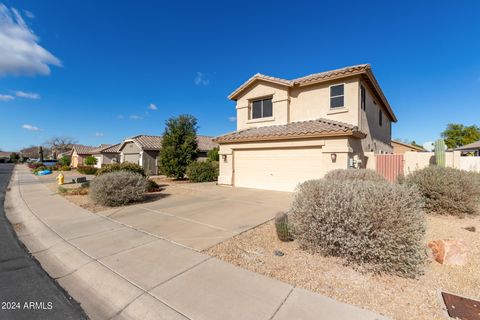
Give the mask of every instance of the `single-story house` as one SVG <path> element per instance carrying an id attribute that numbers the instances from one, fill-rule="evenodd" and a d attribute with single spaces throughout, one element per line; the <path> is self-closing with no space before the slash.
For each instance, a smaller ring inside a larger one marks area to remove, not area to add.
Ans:
<path id="1" fill-rule="evenodd" d="M 369 158 L 375 154 L 392 153 L 391 136 L 391 125 L 398 120 L 374 75 L 370 65 L 364 64 L 314 74 L 291 80 L 256 74 L 237 88 L 228 98 L 236 102 L 236 111 L 237 125 L 236 131 L 218 137 L 214 140 L 219 143 L 220 167 L 219 184 L 232 186 L 285 191 L 293 191 L 297 184 L 307 180 L 321 178 L 329 171 L 334 169 L 365 168 Z"/>
<path id="2" fill-rule="evenodd" d="M 72 148 L 71 153 L 70 151 L 71 161 L 71 167 L 74 168 L 84 165 L 84 161 L 86 157 L 91 156 L 94 151 L 99 148 L 99 147 L 76 144 Z"/>
<path id="3" fill-rule="evenodd" d="M 113 163 L 119 163 L 120 159 L 120 154 L 119 150 L 120 146 L 120 142 L 119 144 L 112 145 L 108 145 L 98 148 L 97 149 L 92 151 L 92 154 L 97 160 L 95 167 L 100 168 L 104 165 L 110 164 Z"/>
<path id="4" fill-rule="evenodd" d="M 455 151 L 461 151 L 461 155 L 467 155 L 480 156 L 480 140 L 457 148 L 456 147 Z"/>
<path id="5" fill-rule="evenodd" d="M 4 161 L 8 159 L 9 161 L 10 157 L 10 156 L 12 152 L 8 152 L 0 151 L 0 159 L 4 159 L 1 161 Z"/>
<path id="6" fill-rule="evenodd" d="M 154 175 L 158 174 L 158 166 L 159 154 L 162 147 L 162 136 L 139 135 L 125 139 L 120 145 L 119 149 L 120 155 L 120 162 L 130 162 L 138 164 L 142 166 L 148 175 Z M 213 137 L 203 136 L 197 136 L 199 161 L 205 160 L 207 156 L 207 152 L 218 146 L 218 144 L 213 141 Z"/>
<path id="7" fill-rule="evenodd" d="M 404 143 L 396 140 L 392 140 L 391 144 L 392 144 L 394 154 L 403 154 L 408 151 L 417 152 L 421 152 L 426 151 L 421 147 L 410 144 Z"/>

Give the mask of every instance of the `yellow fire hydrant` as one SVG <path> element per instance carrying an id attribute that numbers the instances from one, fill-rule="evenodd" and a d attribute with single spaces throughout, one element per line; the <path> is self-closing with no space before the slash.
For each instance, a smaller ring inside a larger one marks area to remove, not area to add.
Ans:
<path id="1" fill-rule="evenodd" d="M 62 170 L 59 175 L 56 178 L 58 182 L 58 185 L 63 185 L 64 183 L 64 176 Z"/>

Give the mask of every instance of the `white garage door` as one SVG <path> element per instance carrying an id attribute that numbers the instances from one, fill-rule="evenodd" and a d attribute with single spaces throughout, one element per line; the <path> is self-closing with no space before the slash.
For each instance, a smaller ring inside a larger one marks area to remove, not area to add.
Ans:
<path id="1" fill-rule="evenodd" d="M 324 169 L 322 165 L 322 161 L 325 157 L 322 153 L 320 148 L 306 148 L 296 149 L 292 148 L 288 149 L 239 150 L 234 151 L 234 185 L 240 187 L 285 191 L 293 191 L 298 183 L 308 180 L 322 177 Z"/>

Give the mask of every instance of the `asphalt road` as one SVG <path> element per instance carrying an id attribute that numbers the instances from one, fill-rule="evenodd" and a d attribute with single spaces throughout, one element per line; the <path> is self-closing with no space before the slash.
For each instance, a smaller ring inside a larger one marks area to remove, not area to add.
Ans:
<path id="1" fill-rule="evenodd" d="M 4 206 L 5 193 L 13 168 L 12 164 L 0 164 L 0 319 L 33 319 L 58 320 L 75 319 L 88 319 L 78 304 L 47 274 L 19 241 L 8 220 L 5 215 Z"/>

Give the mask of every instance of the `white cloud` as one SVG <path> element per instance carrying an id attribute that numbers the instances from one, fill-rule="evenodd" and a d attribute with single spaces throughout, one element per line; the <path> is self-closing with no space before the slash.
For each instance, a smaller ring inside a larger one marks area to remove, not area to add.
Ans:
<path id="1" fill-rule="evenodd" d="M 103 137 L 104 135 L 104 133 L 102 132 L 96 132 L 95 135 L 97 137 Z"/>
<path id="2" fill-rule="evenodd" d="M 139 120 L 144 119 L 140 116 L 136 115 L 132 115 L 131 114 L 130 119 L 135 120 Z"/>
<path id="3" fill-rule="evenodd" d="M 210 82 L 210 80 L 206 79 L 205 74 L 201 72 L 197 72 L 196 75 L 195 79 L 194 77 L 194 82 L 195 84 L 200 86 L 201 85 L 207 86 Z"/>
<path id="4" fill-rule="evenodd" d="M 230 116 L 229 118 L 228 116 L 228 120 L 231 122 L 234 122 L 238 119 L 234 116 Z"/>
<path id="5" fill-rule="evenodd" d="M 30 131 L 40 131 L 41 129 L 35 126 L 29 124 L 26 124 L 22 125 L 22 128 Z"/>
<path id="6" fill-rule="evenodd" d="M 155 104 L 151 103 L 150 105 L 149 103 L 148 109 L 153 110 L 158 110 L 158 108 Z"/>
<path id="7" fill-rule="evenodd" d="M 18 98 L 19 97 L 30 99 L 40 99 L 40 95 L 37 93 L 32 93 L 20 91 L 16 91 L 15 94 Z"/>
<path id="8" fill-rule="evenodd" d="M 31 18 L 29 19 L 34 19 L 35 17 L 35 16 L 31 11 L 27 10 L 23 10 L 24 13 L 26 17 Z"/>
<path id="9" fill-rule="evenodd" d="M 14 99 L 15 98 L 11 95 L 4 95 L 0 94 L 0 101 L 9 101 Z"/>
<path id="10" fill-rule="evenodd" d="M 46 75 L 50 74 L 50 69 L 49 65 L 61 66 L 61 61 L 47 50 L 38 44 L 39 39 L 27 25 L 19 12 L 13 8 L 9 9 L 4 5 L 0 3 L 0 51 L 1 55 L 0 64 L 0 75 L 12 74 L 17 75 L 32 75 L 39 74 Z"/>
<path id="11" fill-rule="evenodd" d="M 117 119 L 123 119 L 126 117 L 124 115 L 120 114 L 118 116 L 117 114 Z"/>

